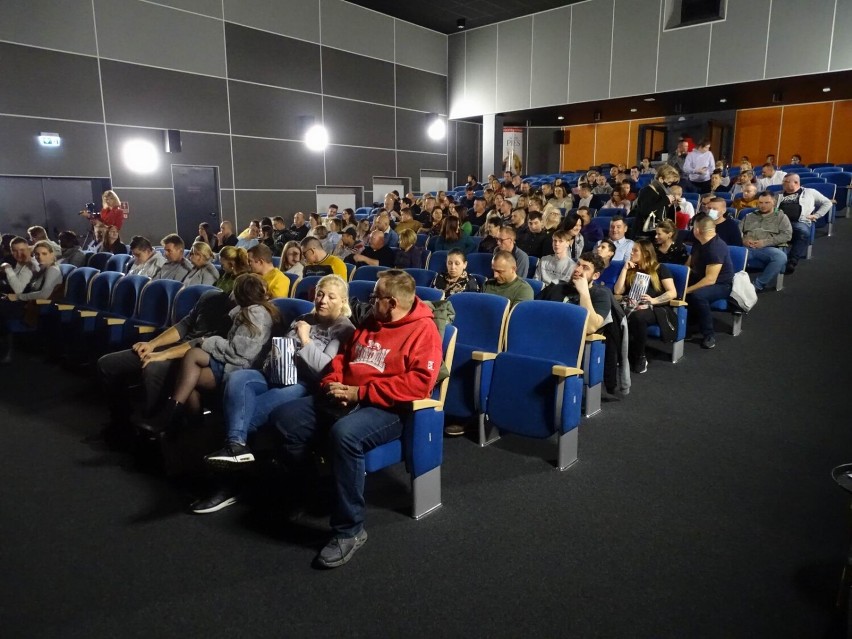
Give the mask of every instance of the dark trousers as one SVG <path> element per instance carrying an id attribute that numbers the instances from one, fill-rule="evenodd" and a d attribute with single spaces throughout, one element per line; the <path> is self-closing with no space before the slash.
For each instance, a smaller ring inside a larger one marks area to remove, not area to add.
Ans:
<path id="1" fill-rule="evenodd" d="M 691 184 L 693 188 L 694 192 L 701 194 L 710 193 L 710 181 L 708 180 L 703 182 L 699 182 L 691 181 Z"/>
<path id="2" fill-rule="evenodd" d="M 656 317 L 653 310 L 651 308 L 634 310 L 627 318 L 628 322 L 629 344 L 628 356 L 630 365 L 633 366 L 645 355 L 645 347 L 647 339 L 647 330 L 649 325 L 653 325 L 657 323 Z"/>
<path id="3" fill-rule="evenodd" d="M 155 413 L 158 407 L 163 406 L 174 384 L 181 360 L 177 359 L 150 363 L 143 370 L 141 360 L 131 349 L 103 355 L 98 361 L 97 366 L 102 385 L 105 391 L 111 419 L 116 422 L 125 419 L 130 413 L 130 407 L 128 389 L 131 385 L 142 384 L 145 396 L 144 415 L 149 416 Z"/>
<path id="4" fill-rule="evenodd" d="M 690 321 L 698 324 L 701 332 L 705 337 L 714 336 L 712 311 L 710 306 L 713 301 L 728 299 L 731 291 L 731 283 L 728 284 L 715 284 L 701 288 L 687 295 L 686 299 Z"/>
<path id="5" fill-rule="evenodd" d="M 5 336 L 7 333 L 6 322 L 9 320 L 21 320 L 24 316 L 26 302 L 18 301 L 11 301 L 4 299 L 0 301 L 0 336 Z"/>

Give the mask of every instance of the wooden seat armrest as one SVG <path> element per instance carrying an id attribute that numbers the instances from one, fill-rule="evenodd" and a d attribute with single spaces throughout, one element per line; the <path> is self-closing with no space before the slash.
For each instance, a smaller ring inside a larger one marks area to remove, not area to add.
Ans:
<path id="1" fill-rule="evenodd" d="M 442 403 L 437 400 L 429 398 L 425 398 L 427 399 L 422 399 L 411 402 L 411 408 L 415 411 L 428 408 L 442 408 Z"/>
<path id="2" fill-rule="evenodd" d="M 597 333 L 592 333 L 585 336 L 585 341 L 588 342 L 601 341 L 605 341 L 605 336 Z"/>
<path id="3" fill-rule="evenodd" d="M 106 321 L 107 325 L 110 326 L 117 325 L 121 325 L 125 324 L 127 320 L 123 318 L 107 318 Z"/>
<path id="4" fill-rule="evenodd" d="M 669 302 L 669 305 L 673 307 L 684 307 L 688 306 L 687 302 L 686 302 L 682 300 L 673 300 Z"/>
<path id="5" fill-rule="evenodd" d="M 98 316 L 98 312 L 94 311 L 84 310 L 78 310 L 78 312 L 81 318 L 94 317 Z"/>
<path id="6" fill-rule="evenodd" d="M 474 361 L 486 361 L 496 359 L 497 355 L 496 353 L 480 351 L 474 351 L 471 356 Z"/>
<path id="7" fill-rule="evenodd" d="M 74 305 L 66 304 L 58 304 L 57 303 L 56 308 L 61 311 L 70 311 L 75 309 Z"/>
<path id="8" fill-rule="evenodd" d="M 149 326 L 137 326 L 138 333 L 141 334 L 149 334 L 155 332 L 156 328 L 157 327 Z"/>
<path id="9" fill-rule="evenodd" d="M 566 378 L 570 376 L 579 376 L 583 375 L 583 370 L 579 368 L 559 365 L 555 365 L 552 369 L 552 374 L 559 377 Z"/>

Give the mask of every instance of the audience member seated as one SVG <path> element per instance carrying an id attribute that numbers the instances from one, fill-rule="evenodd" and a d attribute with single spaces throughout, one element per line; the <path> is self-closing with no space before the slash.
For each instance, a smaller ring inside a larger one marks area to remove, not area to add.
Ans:
<path id="1" fill-rule="evenodd" d="M 669 220 L 665 220 L 658 224 L 655 233 L 655 242 L 656 258 L 657 262 L 662 263 L 685 264 L 689 256 L 683 244 L 677 240 L 677 229 L 673 223 Z"/>
<path id="2" fill-rule="evenodd" d="M 593 254 L 601 258 L 603 265 L 603 269 L 609 267 L 615 255 L 616 247 L 612 240 L 608 239 L 603 239 L 593 249 Z"/>
<path id="3" fill-rule="evenodd" d="M 595 285 L 601 274 L 606 267 L 604 260 L 598 255 L 591 252 L 585 252 L 580 257 L 572 274 L 573 291 L 564 301 L 585 307 L 589 314 L 587 328 L 587 334 L 597 333 L 607 322 L 611 321 L 611 312 L 613 300 L 611 291 L 603 286 Z"/>
<path id="4" fill-rule="evenodd" d="M 757 187 L 760 192 L 768 190 L 769 186 L 782 184 L 786 174 L 785 172 L 775 168 L 775 167 L 772 163 L 766 162 L 762 168 L 762 175 L 757 181 Z"/>
<path id="5" fill-rule="evenodd" d="M 631 253 L 633 245 L 633 240 L 626 238 L 627 225 L 623 217 L 616 215 L 611 218 L 610 223 L 608 239 L 612 242 L 615 248 L 615 254 L 613 259 L 617 261 L 622 260 L 626 260 Z"/>
<path id="6" fill-rule="evenodd" d="M 40 241 L 48 241 L 53 248 L 54 255 L 61 255 L 62 249 L 59 244 L 50 240 L 45 229 L 40 226 L 33 226 L 28 229 L 28 234 L 30 242 L 33 245 Z"/>
<path id="7" fill-rule="evenodd" d="M 715 301 L 727 299 L 730 294 L 734 271 L 728 246 L 716 233 L 717 226 L 710 216 L 695 220 L 693 232 L 696 239 L 687 264 L 690 268 L 689 285 L 686 290 L 686 300 L 688 307 L 690 322 L 698 325 L 702 335 L 701 348 L 712 349 L 716 345 L 712 314 L 710 304 Z"/>
<path id="8" fill-rule="evenodd" d="M 232 294 L 236 305 L 228 314 L 233 322 L 226 338 L 215 335 L 203 338 L 199 346 L 195 346 L 183 355 L 173 393 L 159 412 L 140 424 L 141 428 L 155 434 L 177 430 L 185 417 L 200 418 L 202 410 L 200 393 L 213 391 L 222 386 L 225 375 L 246 368 L 260 368 L 269 351 L 273 324 L 280 320 L 280 315 L 276 307 L 268 301 L 269 292 L 264 279 L 255 274 L 245 274 L 237 277 Z M 269 250 L 265 245 L 258 245 L 250 251 Z M 278 276 L 284 277 L 277 269 L 273 269 Z"/>
<path id="9" fill-rule="evenodd" d="M 485 198 L 478 196 L 474 200 L 469 219 L 473 223 L 481 228 L 485 223 L 488 213 Z"/>
<path id="10" fill-rule="evenodd" d="M 220 229 L 216 236 L 216 240 L 218 247 L 217 251 L 221 251 L 225 246 L 236 246 L 238 239 L 234 232 L 233 224 L 229 221 L 222 221 L 220 224 Z"/>
<path id="11" fill-rule="evenodd" d="M 715 222 L 716 226 L 716 234 L 729 246 L 742 246 L 742 236 L 738 221 L 727 217 L 727 204 L 724 199 L 714 197 L 708 204 L 707 216 Z"/>
<path id="12" fill-rule="evenodd" d="M 192 264 L 184 256 L 184 243 L 180 236 L 176 234 L 170 234 L 162 239 L 163 251 L 166 261 L 152 279 L 167 279 L 182 282 L 192 269 Z"/>
<path id="13" fill-rule="evenodd" d="M 130 246 L 130 252 L 133 256 L 128 265 L 128 274 L 133 275 L 142 275 L 153 279 L 160 271 L 166 262 L 166 257 L 158 252 L 155 252 L 150 242 L 147 238 L 140 236 L 135 236 L 131 239 Z"/>
<path id="14" fill-rule="evenodd" d="M 299 241 L 291 240 L 285 243 L 281 252 L 279 268 L 282 272 L 294 274 L 299 277 L 303 276 L 304 265 L 302 262 L 302 251 Z"/>
<path id="15" fill-rule="evenodd" d="M 62 275 L 56 264 L 56 255 L 53 249 L 53 243 L 46 240 L 40 240 L 33 246 L 32 251 L 35 257 L 35 265 L 29 258 L 22 269 L 31 273 L 29 277 L 16 276 L 12 267 L 5 262 L 0 268 L 5 271 L 10 284 L 17 279 L 17 284 L 11 287 L 13 291 L 23 280 L 28 279 L 21 292 L 10 292 L 0 299 L 0 363 L 7 364 L 11 362 L 12 352 L 11 336 L 7 331 L 7 320 L 13 319 L 22 320 L 28 323 L 37 318 L 37 314 L 27 313 L 37 299 L 50 299 L 58 288 L 62 286 Z M 16 250 L 21 251 L 19 242 Z M 28 249 L 25 255 L 29 256 Z"/>
<path id="16" fill-rule="evenodd" d="M 227 335 L 232 325 L 230 312 L 234 305 L 231 300 L 229 291 L 210 291 L 203 294 L 187 316 L 150 341 L 135 343 L 131 349 L 107 354 L 98 359 L 97 368 L 108 406 L 110 419 L 107 430 L 116 433 L 127 427 L 132 410 L 129 393 L 130 388 L 141 384 L 144 394 L 142 413 L 143 420 L 149 419 L 165 404 L 184 355 L 194 346 L 198 346 L 204 338 Z M 219 253 L 224 264 L 226 251 L 243 251 L 228 245 Z"/>
<path id="17" fill-rule="evenodd" d="M 237 277 L 242 274 L 252 272 L 247 250 L 233 246 L 226 246 L 221 248 L 219 254 L 220 264 L 222 268 L 222 273 L 213 285 L 225 292 L 229 294 L 232 292 L 234 283 Z"/>
<path id="18" fill-rule="evenodd" d="M 300 211 L 294 214 L 294 220 L 288 231 L 288 236 L 290 240 L 294 240 L 300 242 L 307 236 L 310 229 L 310 225 L 306 224 L 304 213 Z"/>
<path id="19" fill-rule="evenodd" d="M 95 220 L 92 226 L 92 230 L 86 237 L 83 243 L 83 251 L 100 252 L 102 247 L 107 226 L 98 220 Z"/>
<path id="20" fill-rule="evenodd" d="M 424 249 L 416 245 L 417 239 L 415 232 L 410 229 L 405 229 L 400 233 L 399 240 L 399 250 L 395 252 L 395 268 L 403 269 L 410 268 L 422 268 L 423 253 Z"/>
<path id="21" fill-rule="evenodd" d="M 643 239 L 635 241 L 630 258 L 626 261 L 614 287 L 615 295 L 621 295 L 622 306 L 627 314 L 629 341 L 628 359 L 632 371 L 641 374 L 647 372 L 648 364 L 645 352 L 645 346 L 648 326 L 655 324 L 659 326 L 662 339 L 666 342 L 674 341 L 677 328 L 676 310 L 668 302 L 677 298 L 676 288 L 671 273 L 666 265 L 658 263 L 654 246 L 650 241 Z M 637 297 L 631 295 L 637 273 L 643 273 L 651 276 L 646 291 Z"/>
<path id="22" fill-rule="evenodd" d="M 516 246 L 516 232 L 514 228 L 510 226 L 502 226 L 498 231 L 497 241 L 499 250 L 510 252 L 514 258 L 518 273 L 522 279 L 528 276 L 529 269 L 529 256 L 522 250 Z"/>
<path id="23" fill-rule="evenodd" d="M 114 254 L 128 254 L 128 248 L 121 240 L 118 227 L 114 226 L 107 226 L 104 233 L 104 237 L 102 245 L 99 249 L 100 252 L 108 252 Z"/>
<path id="24" fill-rule="evenodd" d="M 363 249 L 363 245 L 358 242 L 357 237 L 357 230 L 355 226 L 348 226 L 342 231 L 340 241 L 331 254 L 343 261 L 347 261 L 348 258 Z"/>
<path id="25" fill-rule="evenodd" d="M 214 254 L 210 246 L 204 242 L 195 242 L 191 248 L 189 258 L 192 268 L 183 280 L 184 286 L 199 285 L 214 285 L 219 279 L 219 272 L 213 264 Z"/>
<path id="26" fill-rule="evenodd" d="M 742 197 L 735 198 L 732 202 L 732 207 L 738 212 L 745 208 L 756 208 L 758 205 L 758 194 L 756 185 L 749 183 L 742 188 Z"/>
<path id="27" fill-rule="evenodd" d="M 436 206 L 431 212 L 430 222 L 424 223 L 421 230 L 425 230 L 430 236 L 434 236 L 439 235 L 443 224 L 444 217 L 444 213 L 442 209 Z"/>
<path id="28" fill-rule="evenodd" d="M 546 232 L 552 235 L 555 231 L 559 229 L 562 221 L 562 216 L 561 212 L 558 208 L 550 206 L 546 206 L 542 212 L 543 218 L 543 225 Z"/>
<path id="29" fill-rule="evenodd" d="M 720 171 L 717 169 L 711 174 L 710 181 L 710 193 L 726 192 L 730 191 L 728 186 L 724 184 L 724 179 Z"/>
<path id="30" fill-rule="evenodd" d="M 444 291 L 444 297 L 447 298 L 456 293 L 461 292 L 480 292 L 480 286 L 476 279 L 470 276 L 467 272 L 467 261 L 465 253 L 459 249 L 453 249 L 448 252 L 445 265 L 446 269 L 442 272 L 437 274 L 430 287 Z"/>
<path id="31" fill-rule="evenodd" d="M 375 219 L 374 226 L 374 230 L 379 230 L 384 234 L 385 244 L 390 248 L 394 248 L 398 247 L 399 241 L 399 234 L 390 227 L 390 217 L 387 211 L 382 211 Z"/>
<path id="32" fill-rule="evenodd" d="M 400 222 L 398 222 L 395 229 L 398 234 L 401 234 L 403 230 L 408 229 L 412 230 L 416 234 L 421 230 L 422 225 L 418 220 L 414 219 L 412 211 L 410 207 L 405 207 L 400 210 Z"/>
<path id="33" fill-rule="evenodd" d="M 561 184 L 554 187 L 554 196 L 547 201 L 547 203 L 558 208 L 567 209 L 573 208 L 573 198 L 570 194 L 566 193 L 566 188 Z"/>
<path id="34" fill-rule="evenodd" d="M 591 207 L 593 197 L 590 189 L 588 185 L 584 185 L 579 187 L 578 188 L 578 193 L 573 199 L 574 208 L 578 208 L 582 206 Z"/>
<path id="35" fill-rule="evenodd" d="M 348 276 L 346 267 L 343 261 L 339 258 L 326 252 L 319 239 L 314 237 L 306 237 L 301 243 L 301 254 L 304 265 L 302 273 L 302 277 L 317 276 L 323 276 L 333 274 L 338 276 L 346 282 Z M 379 235 L 383 237 L 380 232 Z"/>
<path id="36" fill-rule="evenodd" d="M 64 231 L 59 233 L 59 244 L 61 248 L 61 253 L 56 263 L 70 264 L 76 267 L 84 266 L 86 262 L 86 256 L 80 247 L 80 243 L 76 234 L 72 231 Z"/>
<path id="37" fill-rule="evenodd" d="M 553 284 L 562 285 L 570 283 L 576 263 L 572 258 L 569 251 L 569 243 L 572 239 L 568 230 L 558 230 L 552 237 L 553 254 L 541 258 L 536 266 L 535 279 L 543 282 L 546 287 Z M 577 238 L 573 238 L 575 243 Z"/>
<path id="38" fill-rule="evenodd" d="M 757 291 L 762 291 L 773 282 L 778 275 L 784 271 L 788 258 L 786 253 L 782 248 L 788 246 L 793 234 L 792 226 L 787 216 L 779 210 L 775 210 L 775 199 L 772 193 L 765 191 L 758 197 L 758 210 L 747 215 L 742 223 L 743 245 L 748 248 L 748 267 L 764 269 L 754 280 L 754 285 Z"/>
<path id="39" fill-rule="evenodd" d="M 536 211 L 530 211 L 527 217 L 527 225 L 526 232 L 516 238 L 518 246 L 528 255 L 540 258 L 547 254 L 551 253 L 551 235 L 544 229 L 542 212 Z M 483 252 L 482 245 L 480 242 L 479 252 Z"/>
<path id="40" fill-rule="evenodd" d="M 532 288 L 524 279 L 518 276 L 517 262 L 511 251 L 501 249 L 496 252 L 492 260 L 493 277 L 486 280 L 483 292 L 499 295 L 510 300 L 511 307 L 522 301 L 534 299 L 534 294 Z"/>
<path id="41" fill-rule="evenodd" d="M 253 247 L 247 251 L 248 255 L 249 263 L 252 273 L 259 275 L 264 280 L 270 298 L 279 298 L 288 297 L 290 290 L 290 280 L 278 269 L 274 265 L 272 261 L 272 252 L 267 246 L 259 244 Z M 237 277 L 234 285 L 236 289 L 236 284 L 241 278 Z M 315 238 L 311 238 L 318 242 Z"/>
<path id="42" fill-rule="evenodd" d="M 581 230 L 581 234 L 583 238 L 585 247 L 593 247 L 604 238 L 603 228 L 596 225 L 591 224 L 591 215 L 588 207 L 580 207 L 576 210 L 576 214 L 582 221 L 583 225 Z"/>
<path id="43" fill-rule="evenodd" d="M 260 226 L 253 221 L 249 226 L 239 237 L 238 241 L 236 242 L 236 246 L 248 250 L 260 244 L 260 239 L 261 233 Z"/>
<path id="44" fill-rule="evenodd" d="M 755 184 L 755 192 L 757 192 L 757 188 L 753 173 L 751 170 L 743 170 L 737 177 L 735 182 L 730 191 L 733 198 L 743 193 L 744 189 L 747 184 Z"/>
<path id="45" fill-rule="evenodd" d="M 259 370 L 252 368 L 233 371 L 226 378 L 223 399 L 224 416 L 227 430 L 225 447 L 205 457 L 206 462 L 215 467 L 231 467 L 254 461 L 254 455 L 247 445 L 248 436 L 266 423 L 273 410 L 286 403 L 318 392 L 320 380 L 330 372 L 332 359 L 349 343 L 355 328 L 349 319 L 351 312 L 348 301 L 347 283 L 336 275 L 326 275 L 317 284 L 313 311 L 294 319 L 285 337 L 294 340 L 296 348 L 295 361 L 299 382 L 288 386 L 269 382 L 269 369 Z M 235 495 L 221 489 L 216 495 L 193 505 L 192 510 L 197 513 L 213 512 L 235 502 Z"/>
<path id="46" fill-rule="evenodd" d="M 786 272 L 793 273 L 799 261 L 807 256 L 807 248 L 810 237 L 810 227 L 816 220 L 831 212 L 832 202 L 818 191 L 809 188 L 801 187 L 799 175 L 791 172 L 783 179 L 783 192 L 777 195 L 776 205 L 790 220 L 793 231 L 793 237 Z"/>
<path id="47" fill-rule="evenodd" d="M 575 212 L 568 212 L 563 219 L 560 228 L 566 231 L 567 235 L 568 249 L 568 256 L 576 263 L 580 255 L 584 252 L 585 242 L 582 232 L 584 225 L 583 219 Z"/>
<path id="48" fill-rule="evenodd" d="M 633 206 L 637 197 L 637 194 L 634 190 L 634 183 L 629 179 L 623 179 L 620 184 L 619 187 L 623 203 L 628 205 L 632 209 Z"/>
<path id="49" fill-rule="evenodd" d="M 492 253 L 498 248 L 499 240 L 499 231 L 503 224 L 499 215 L 494 215 L 488 219 L 482 230 L 484 232 L 484 236 L 480 242 L 477 252 L 485 252 Z"/>
<path id="50" fill-rule="evenodd" d="M 613 192 L 613 188 L 608 184 L 606 176 L 602 174 L 596 174 L 595 181 L 592 190 L 592 195 L 608 195 Z"/>
<path id="51" fill-rule="evenodd" d="M 369 242 L 359 254 L 354 254 L 350 259 L 357 265 L 365 265 L 394 267 L 394 254 L 392 249 L 385 245 L 385 236 L 380 230 L 373 230 L 369 236 Z M 433 213 L 440 210 L 436 208 Z"/>
<path id="52" fill-rule="evenodd" d="M 205 222 L 199 223 L 198 234 L 193 243 L 200 242 L 206 243 L 215 252 L 217 252 L 219 245 L 216 235 L 211 232 L 209 223 Z"/>
<path id="53" fill-rule="evenodd" d="M 620 189 L 611 193 L 610 198 L 605 204 L 603 208 L 620 209 L 625 212 L 625 214 L 631 210 L 632 202 L 624 197 Z"/>
<path id="54" fill-rule="evenodd" d="M 322 379 L 320 393 L 289 402 L 271 413 L 270 422 L 282 432 L 289 467 L 311 465 L 311 447 L 320 439 L 328 439 L 336 494 L 331 519 L 333 538 L 317 557 L 318 566 L 332 568 L 347 563 L 368 538 L 364 526 L 365 506 L 364 493 L 365 475 L 364 454 L 370 449 L 401 437 L 410 402 L 429 396 L 436 382 L 442 358 L 441 340 L 430 309 L 416 297 L 414 279 L 406 273 L 395 269 L 380 273 L 371 301 L 372 313 L 356 331 L 348 347 L 332 361 L 331 372 Z"/>
<path id="55" fill-rule="evenodd" d="M 459 218 L 453 217 L 449 217 L 444 220 L 441 232 L 434 244 L 434 251 L 448 251 L 454 249 L 461 249 L 466 255 L 475 249 L 475 244 L 473 240 L 462 232 L 460 226 Z"/>

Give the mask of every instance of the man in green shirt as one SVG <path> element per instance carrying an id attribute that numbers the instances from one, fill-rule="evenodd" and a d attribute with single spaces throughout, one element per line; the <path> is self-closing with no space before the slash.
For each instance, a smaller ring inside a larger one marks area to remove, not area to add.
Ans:
<path id="1" fill-rule="evenodd" d="M 499 249 L 494 255 L 492 263 L 493 278 L 487 280 L 484 285 L 483 292 L 502 296 L 510 300 L 510 306 L 514 307 L 518 302 L 534 299 L 534 294 L 532 288 L 524 279 L 518 277 L 516 261 L 511 252 Z"/>

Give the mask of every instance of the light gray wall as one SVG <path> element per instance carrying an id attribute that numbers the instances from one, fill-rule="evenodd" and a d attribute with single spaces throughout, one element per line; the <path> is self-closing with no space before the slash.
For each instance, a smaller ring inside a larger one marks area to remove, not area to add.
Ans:
<path id="1" fill-rule="evenodd" d="M 845 0 L 728 0 L 726 21 L 663 31 L 666 16 L 665 0 L 591 0 L 449 36 L 448 53 L 450 118 L 463 118 L 504 111 L 601 100 L 659 92 L 852 69 L 852 2 Z M 532 79 L 517 75 L 525 62 L 530 60 Z M 510 71 L 511 82 L 499 82 L 502 70 Z"/>

